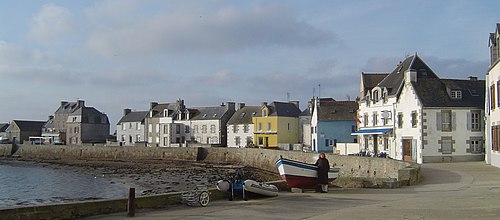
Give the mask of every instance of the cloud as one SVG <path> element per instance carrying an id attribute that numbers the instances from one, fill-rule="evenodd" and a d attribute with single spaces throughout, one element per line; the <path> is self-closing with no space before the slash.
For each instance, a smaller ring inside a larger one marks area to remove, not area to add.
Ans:
<path id="1" fill-rule="evenodd" d="M 125 25 L 118 25 L 112 17 L 107 20 L 99 19 L 100 23 L 91 33 L 85 46 L 91 51 L 105 57 L 111 57 L 117 54 L 133 56 L 138 56 L 146 54 L 175 54 L 181 52 L 195 52 L 216 53 L 236 51 L 252 48 L 276 46 L 299 47 L 308 47 L 334 43 L 336 38 L 334 33 L 316 27 L 300 19 L 288 9 L 270 5 L 260 5 L 245 9 L 230 7 L 224 7 L 214 12 L 205 14 L 194 13 L 184 9 L 168 11 L 164 10 L 160 13 L 145 17 L 135 16 L 133 11 L 129 8 L 125 9 L 129 16 L 136 18 Z M 87 12 L 88 20 L 95 20 L 102 17 L 102 8 L 96 6 Z M 107 5 L 101 7 L 111 7 Z"/>
<path id="2" fill-rule="evenodd" d="M 63 7 L 52 4 L 48 4 L 43 6 L 39 12 L 33 15 L 32 20 L 31 28 L 29 32 L 29 35 L 31 38 L 39 43 L 46 44 L 53 42 L 59 37 L 71 31 L 73 27 L 72 26 L 72 14 L 70 11 Z"/>
<path id="3" fill-rule="evenodd" d="M 465 79 L 469 76 L 476 76 L 480 78 L 484 79 L 487 70 L 490 63 L 487 61 L 473 61 L 462 58 L 456 59 L 448 59 L 431 56 L 423 58 L 424 60 L 437 75 L 441 78 Z"/>

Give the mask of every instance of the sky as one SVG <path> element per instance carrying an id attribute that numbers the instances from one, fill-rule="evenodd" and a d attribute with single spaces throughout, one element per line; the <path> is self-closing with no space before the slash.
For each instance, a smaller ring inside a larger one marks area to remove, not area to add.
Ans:
<path id="1" fill-rule="evenodd" d="M 358 95 L 361 72 L 391 72 L 404 57 L 417 53 L 441 78 L 466 79 L 469 75 L 484 79 L 489 65 L 488 35 L 494 31 L 499 18 L 500 1 L 434 0 L 413 1 L 403 0 L 389 0 L 257 1 L 121 0 L 100 1 L 80 0 L 64 1 L 22 0 L 0 0 L 0 123 L 15 120 L 46 120 L 59 106 L 61 101 L 85 100 L 87 106 L 92 106 L 108 115 L 113 131 L 125 108 L 136 110 L 148 110 L 151 101 L 163 103 L 183 99 L 188 107 L 216 106 L 229 101 L 257 105 L 263 102 L 298 100 L 302 110 L 313 96 L 330 97 L 339 100 L 355 99 Z"/>

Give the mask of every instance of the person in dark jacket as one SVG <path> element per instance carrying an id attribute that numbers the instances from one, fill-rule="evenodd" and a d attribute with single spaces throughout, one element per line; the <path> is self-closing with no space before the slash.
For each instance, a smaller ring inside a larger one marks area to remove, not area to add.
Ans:
<path id="1" fill-rule="evenodd" d="M 327 193 L 328 191 L 328 174 L 330 167 L 329 162 L 324 153 L 320 153 L 319 157 L 315 164 L 318 168 L 318 172 L 317 173 L 319 182 L 321 186 L 321 192 L 323 193 Z"/>

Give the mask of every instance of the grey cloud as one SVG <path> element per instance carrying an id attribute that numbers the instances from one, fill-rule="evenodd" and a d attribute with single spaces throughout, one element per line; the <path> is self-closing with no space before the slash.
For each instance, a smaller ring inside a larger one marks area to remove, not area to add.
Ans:
<path id="1" fill-rule="evenodd" d="M 333 33 L 318 28 L 300 19 L 290 11 L 279 7 L 266 5 L 267 6 L 256 6 L 247 10 L 238 9 L 230 7 L 223 8 L 212 14 L 200 15 L 181 11 L 164 13 L 159 15 L 138 19 L 134 22 L 124 25 L 115 26 L 111 25 L 105 26 L 107 21 L 101 21 L 100 28 L 95 29 L 90 35 L 86 45 L 88 49 L 100 55 L 110 57 L 117 53 L 131 55 L 158 53 L 198 52 L 224 52 L 266 46 L 281 46 L 306 47 L 334 43 L 336 38 Z"/>
<path id="2" fill-rule="evenodd" d="M 72 24 L 72 14 L 70 11 L 63 7 L 52 4 L 45 4 L 38 13 L 33 15 L 32 20 L 31 29 L 29 32 L 29 36 L 33 39 L 40 43 L 47 44 L 51 42 L 56 42 L 55 39 L 56 38 L 67 33 L 71 31 L 73 27 Z"/>
<path id="3" fill-rule="evenodd" d="M 486 73 L 489 66 L 489 61 L 473 61 L 461 58 L 459 59 L 445 59 L 431 56 L 429 57 L 425 57 L 423 58 L 439 77 L 444 78 L 450 78 L 465 79 L 469 76 L 476 76 L 483 79 Z"/>

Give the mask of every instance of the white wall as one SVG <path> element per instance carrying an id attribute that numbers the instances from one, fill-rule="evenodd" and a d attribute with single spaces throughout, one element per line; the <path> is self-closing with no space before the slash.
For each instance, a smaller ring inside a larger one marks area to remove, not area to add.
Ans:
<path id="1" fill-rule="evenodd" d="M 221 124 L 219 120 L 192 120 L 191 123 L 192 126 L 198 126 L 198 133 L 194 133 L 195 141 L 196 139 L 199 143 L 206 144 L 220 144 L 221 142 L 221 129 L 220 124 Z M 203 133 L 202 130 L 203 125 L 207 125 L 207 129 L 206 133 Z M 211 126 L 215 124 L 215 133 L 211 133 Z"/>
<path id="2" fill-rule="evenodd" d="M 417 96 L 413 87 L 410 82 L 406 82 L 401 92 L 400 97 L 396 106 L 396 111 L 394 112 L 395 124 L 395 134 L 391 148 L 390 153 L 390 157 L 400 160 L 403 160 L 403 139 L 412 139 L 412 145 L 417 144 L 412 148 L 416 148 L 416 154 L 417 163 L 422 163 L 422 109 L 421 104 Z M 415 110 L 417 113 L 417 122 L 416 127 L 412 127 L 411 115 Z M 398 127 L 398 122 L 397 118 L 400 111 L 403 115 L 403 127 L 401 128 Z"/>
<path id="3" fill-rule="evenodd" d="M 488 130 L 487 134 L 488 134 L 487 140 L 485 146 L 486 154 L 486 162 L 496 167 L 500 167 L 500 151 L 492 151 L 491 126 L 500 125 L 500 108 L 498 106 L 490 111 L 489 120 L 489 124 L 486 126 Z M 488 98 L 490 90 L 490 86 L 495 85 L 500 79 L 500 64 L 496 63 L 489 71 L 487 78 L 487 84 L 485 89 L 488 95 L 486 97 L 487 100 L 486 105 L 487 108 L 490 108 L 489 102 Z M 494 98 L 498 99 L 500 98 L 496 93 Z M 495 86 L 495 90 L 496 92 L 499 88 Z M 495 99 L 494 101 L 495 105 L 497 102 Z"/>
<path id="4" fill-rule="evenodd" d="M 246 142 L 247 138 L 250 138 L 253 144 L 253 135 L 254 125 L 252 124 L 248 124 L 248 129 L 246 133 L 244 131 L 244 124 L 239 124 L 237 125 L 227 125 L 228 138 L 227 143 L 228 147 L 245 147 L 247 143 Z M 240 143 L 238 146 L 236 143 L 236 137 L 240 137 Z M 238 127 L 237 128 L 236 134 L 234 131 L 233 126 L 234 126 Z"/>
<path id="5" fill-rule="evenodd" d="M 358 143 L 337 143 L 337 146 L 333 149 L 335 150 L 334 153 L 337 153 L 341 155 L 346 155 L 359 153 L 361 151 L 360 146 Z"/>

